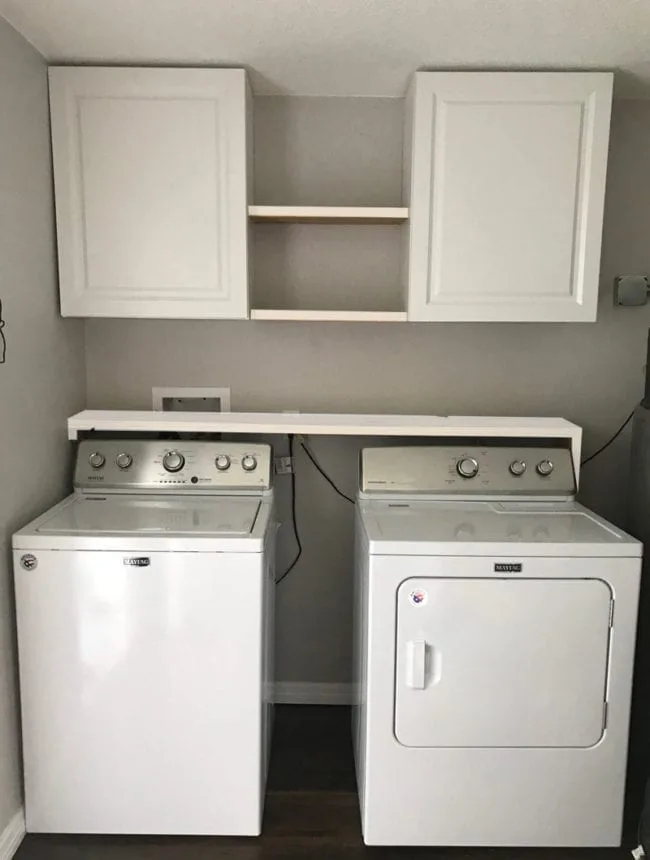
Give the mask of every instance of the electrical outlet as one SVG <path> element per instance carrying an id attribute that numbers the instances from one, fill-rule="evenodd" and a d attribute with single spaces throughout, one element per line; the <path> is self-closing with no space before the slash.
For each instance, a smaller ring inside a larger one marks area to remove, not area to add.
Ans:
<path id="1" fill-rule="evenodd" d="M 648 301 L 648 297 L 650 286 L 648 277 L 645 275 L 622 275 L 615 278 L 615 300 L 618 305 L 631 307 L 647 305 Z"/>
<path id="2" fill-rule="evenodd" d="M 274 458 L 275 475 L 280 475 L 293 474 L 293 459 L 289 456 L 280 456 Z"/>

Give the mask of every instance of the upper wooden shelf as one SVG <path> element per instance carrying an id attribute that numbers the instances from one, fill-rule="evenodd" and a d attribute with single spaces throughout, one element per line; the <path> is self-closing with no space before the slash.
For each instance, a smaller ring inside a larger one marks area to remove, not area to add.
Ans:
<path id="1" fill-rule="evenodd" d="M 249 217 L 254 221 L 259 222 L 340 224 L 398 224 L 407 221 L 409 216 L 409 210 L 405 207 L 361 207 L 339 206 L 257 206 L 248 206 Z"/>

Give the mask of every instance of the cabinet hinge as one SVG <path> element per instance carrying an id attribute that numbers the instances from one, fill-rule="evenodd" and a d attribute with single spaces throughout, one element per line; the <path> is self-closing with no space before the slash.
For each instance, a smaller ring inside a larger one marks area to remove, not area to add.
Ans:
<path id="1" fill-rule="evenodd" d="M 614 614 L 614 599 L 610 600 L 609 619 L 609 628 L 613 628 Z"/>

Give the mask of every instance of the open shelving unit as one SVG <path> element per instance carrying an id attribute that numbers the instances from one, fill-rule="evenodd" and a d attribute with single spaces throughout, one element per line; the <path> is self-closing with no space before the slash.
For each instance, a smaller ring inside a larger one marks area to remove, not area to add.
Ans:
<path id="1" fill-rule="evenodd" d="M 254 282 L 251 320 L 275 321 L 356 322 L 407 322 L 407 312 L 400 286 L 399 257 L 404 226 L 408 220 L 408 210 L 402 207 L 302 206 L 250 206 L 249 217 L 254 226 Z"/>
<path id="2" fill-rule="evenodd" d="M 408 221 L 408 209 L 403 207 L 327 206 L 268 206 L 249 206 L 249 218 L 254 226 L 255 283 L 250 317 L 254 320 L 278 321 L 353 322 L 407 322 L 406 302 L 401 296 L 399 267 L 394 263 L 403 244 L 401 233 Z"/>
<path id="3" fill-rule="evenodd" d="M 410 215 L 408 207 L 399 205 L 402 195 L 402 105 L 375 99 L 349 99 L 269 97 L 256 102 L 254 176 L 248 209 L 251 255 L 251 320 L 277 321 L 356 322 L 404 323 L 407 319 L 406 300 L 402 286 L 401 262 Z"/>

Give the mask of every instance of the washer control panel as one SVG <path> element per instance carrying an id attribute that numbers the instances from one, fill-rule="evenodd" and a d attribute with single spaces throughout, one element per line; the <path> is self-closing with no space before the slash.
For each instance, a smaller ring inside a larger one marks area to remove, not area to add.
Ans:
<path id="1" fill-rule="evenodd" d="M 88 490 L 107 489 L 173 491 L 202 491 L 265 490 L 271 487 L 272 454 L 270 445 L 259 443 L 184 441 L 165 442 L 149 440 L 84 440 L 78 445 L 74 482 L 76 488 Z"/>
<path id="2" fill-rule="evenodd" d="M 569 496 L 575 493 L 575 478 L 571 453 L 567 447 L 463 446 L 426 446 L 369 448 L 362 449 L 361 458 L 360 490 L 366 494 L 408 493 L 416 495 L 511 496 Z"/>

